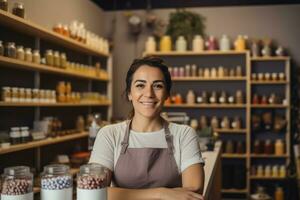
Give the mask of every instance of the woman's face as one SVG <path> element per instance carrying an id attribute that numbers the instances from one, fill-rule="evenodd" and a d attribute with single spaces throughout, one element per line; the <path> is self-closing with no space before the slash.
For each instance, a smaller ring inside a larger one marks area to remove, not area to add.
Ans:
<path id="1" fill-rule="evenodd" d="M 143 65 L 138 69 L 137 69 L 133 75 L 131 86 L 131 90 L 128 96 L 129 100 L 131 101 L 134 108 L 134 113 L 135 117 L 140 117 L 153 118 L 159 116 L 164 102 L 168 96 L 166 90 L 166 86 L 163 74 L 160 69 L 155 67 L 151 67 L 147 65 Z"/>

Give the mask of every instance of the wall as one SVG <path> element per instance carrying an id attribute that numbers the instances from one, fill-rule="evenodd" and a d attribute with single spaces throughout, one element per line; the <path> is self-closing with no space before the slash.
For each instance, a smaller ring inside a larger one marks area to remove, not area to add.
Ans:
<path id="1" fill-rule="evenodd" d="M 300 41 L 299 39 L 300 31 L 299 21 L 300 17 L 300 5 L 283 5 L 279 6 L 261 6 L 239 7 L 219 7 L 197 8 L 187 9 L 199 13 L 206 17 L 206 24 L 207 26 L 206 33 L 219 37 L 224 33 L 228 34 L 233 40 L 239 34 L 247 34 L 250 38 L 255 37 L 261 38 L 268 37 L 275 39 L 277 43 L 282 45 L 287 48 L 293 60 L 292 66 L 296 68 L 300 65 L 300 49 L 299 51 Z M 113 90 L 114 102 L 114 116 L 119 117 L 126 117 L 130 105 L 125 106 L 124 101 L 121 97 L 125 84 L 125 78 L 127 70 L 132 61 L 136 57 L 141 56 L 144 49 L 144 43 L 149 32 L 145 29 L 136 42 L 128 33 L 127 22 L 123 11 L 105 12 L 106 30 L 105 35 L 110 36 L 114 38 L 114 49 L 113 53 L 114 67 L 113 81 L 114 86 Z M 168 21 L 169 13 L 175 9 L 158 9 L 154 11 L 159 17 Z M 137 12 L 140 16 L 145 16 L 145 12 L 139 9 Z M 112 21 L 115 16 L 116 24 L 115 29 L 112 29 Z"/>
<path id="2" fill-rule="evenodd" d="M 85 23 L 86 28 L 91 31 L 100 35 L 102 35 L 104 31 L 103 27 L 105 22 L 104 17 L 104 12 L 97 5 L 92 2 L 88 0 L 34 0 L 9 0 L 9 9 L 11 12 L 14 2 L 23 2 L 26 10 L 26 18 L 31 21 L 50 29 L 59 22 L 64 24 L 68 24 L 75 20 Z"/>

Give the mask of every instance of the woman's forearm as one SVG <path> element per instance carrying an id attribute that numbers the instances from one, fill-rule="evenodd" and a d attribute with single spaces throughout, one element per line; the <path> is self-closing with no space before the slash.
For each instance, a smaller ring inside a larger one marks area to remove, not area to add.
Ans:
<path id="1" fill-rule="evenodd" d="M 162 188 L 143 189 L 127 189 L 115 187 L 109 187 L 108 190 L 108 200 L 121 200 L 119 199 L 126 200 L 160 200 L 161 198 L 161 196 Z"/>

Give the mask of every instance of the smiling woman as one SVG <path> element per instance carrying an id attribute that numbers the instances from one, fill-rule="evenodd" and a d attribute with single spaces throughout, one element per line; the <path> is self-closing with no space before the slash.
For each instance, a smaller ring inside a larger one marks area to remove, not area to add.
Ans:
<path id="1" fill-rule="evenodd" d="M 120 199 L 125 200 L 162 199 L 166 200 L 181 199 L 183 200 L 188 199 L 196 200 L 203 199 L 202 195 L 204 178 L 203 168 L 204 162 L 200 152 L 196 133 L 191 127 L 167 122 L 160 116 L 165 100 L 169 97 L 172 84 L 168 68 L 160 58 L 150 57 L 134 60 L 128 71 L 126 79 L 126 88 L 125 93 L 127 98 L 131 103 L 134 108 L 129 120 L 117 124 L 106 126 L 99 131 L 90 160 L 91 163 L 99 163 L 110 169 L 112 180 L 112 187 L 108 191 L 108 196 L 110 200 L 115 200 Z"/>

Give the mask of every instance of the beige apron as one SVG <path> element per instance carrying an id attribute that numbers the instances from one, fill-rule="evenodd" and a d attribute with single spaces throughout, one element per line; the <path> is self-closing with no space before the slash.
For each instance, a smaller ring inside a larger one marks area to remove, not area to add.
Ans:
<path id="1" fill-rule="evenodd" d="M 165 136 L 168 148 L 128 148 L 129 144 L 129 137 L 130 133 L 131 121 L 127 122 L 126 132 L 122 143 L 122 147 L 120 155 L 115 167 L 114 175 L 113 179 L 114 183 L 117 187 L 135 189 L 149 188 L 162 187 L 170 187 L 168 188 L 181 187 L 182 185 L 181 176 L 178 169 L 173 153 L 174 149 L 173 142 L 173 138 L 170 133 L 167 120 L 164 122 L 164 126 Z"/>

